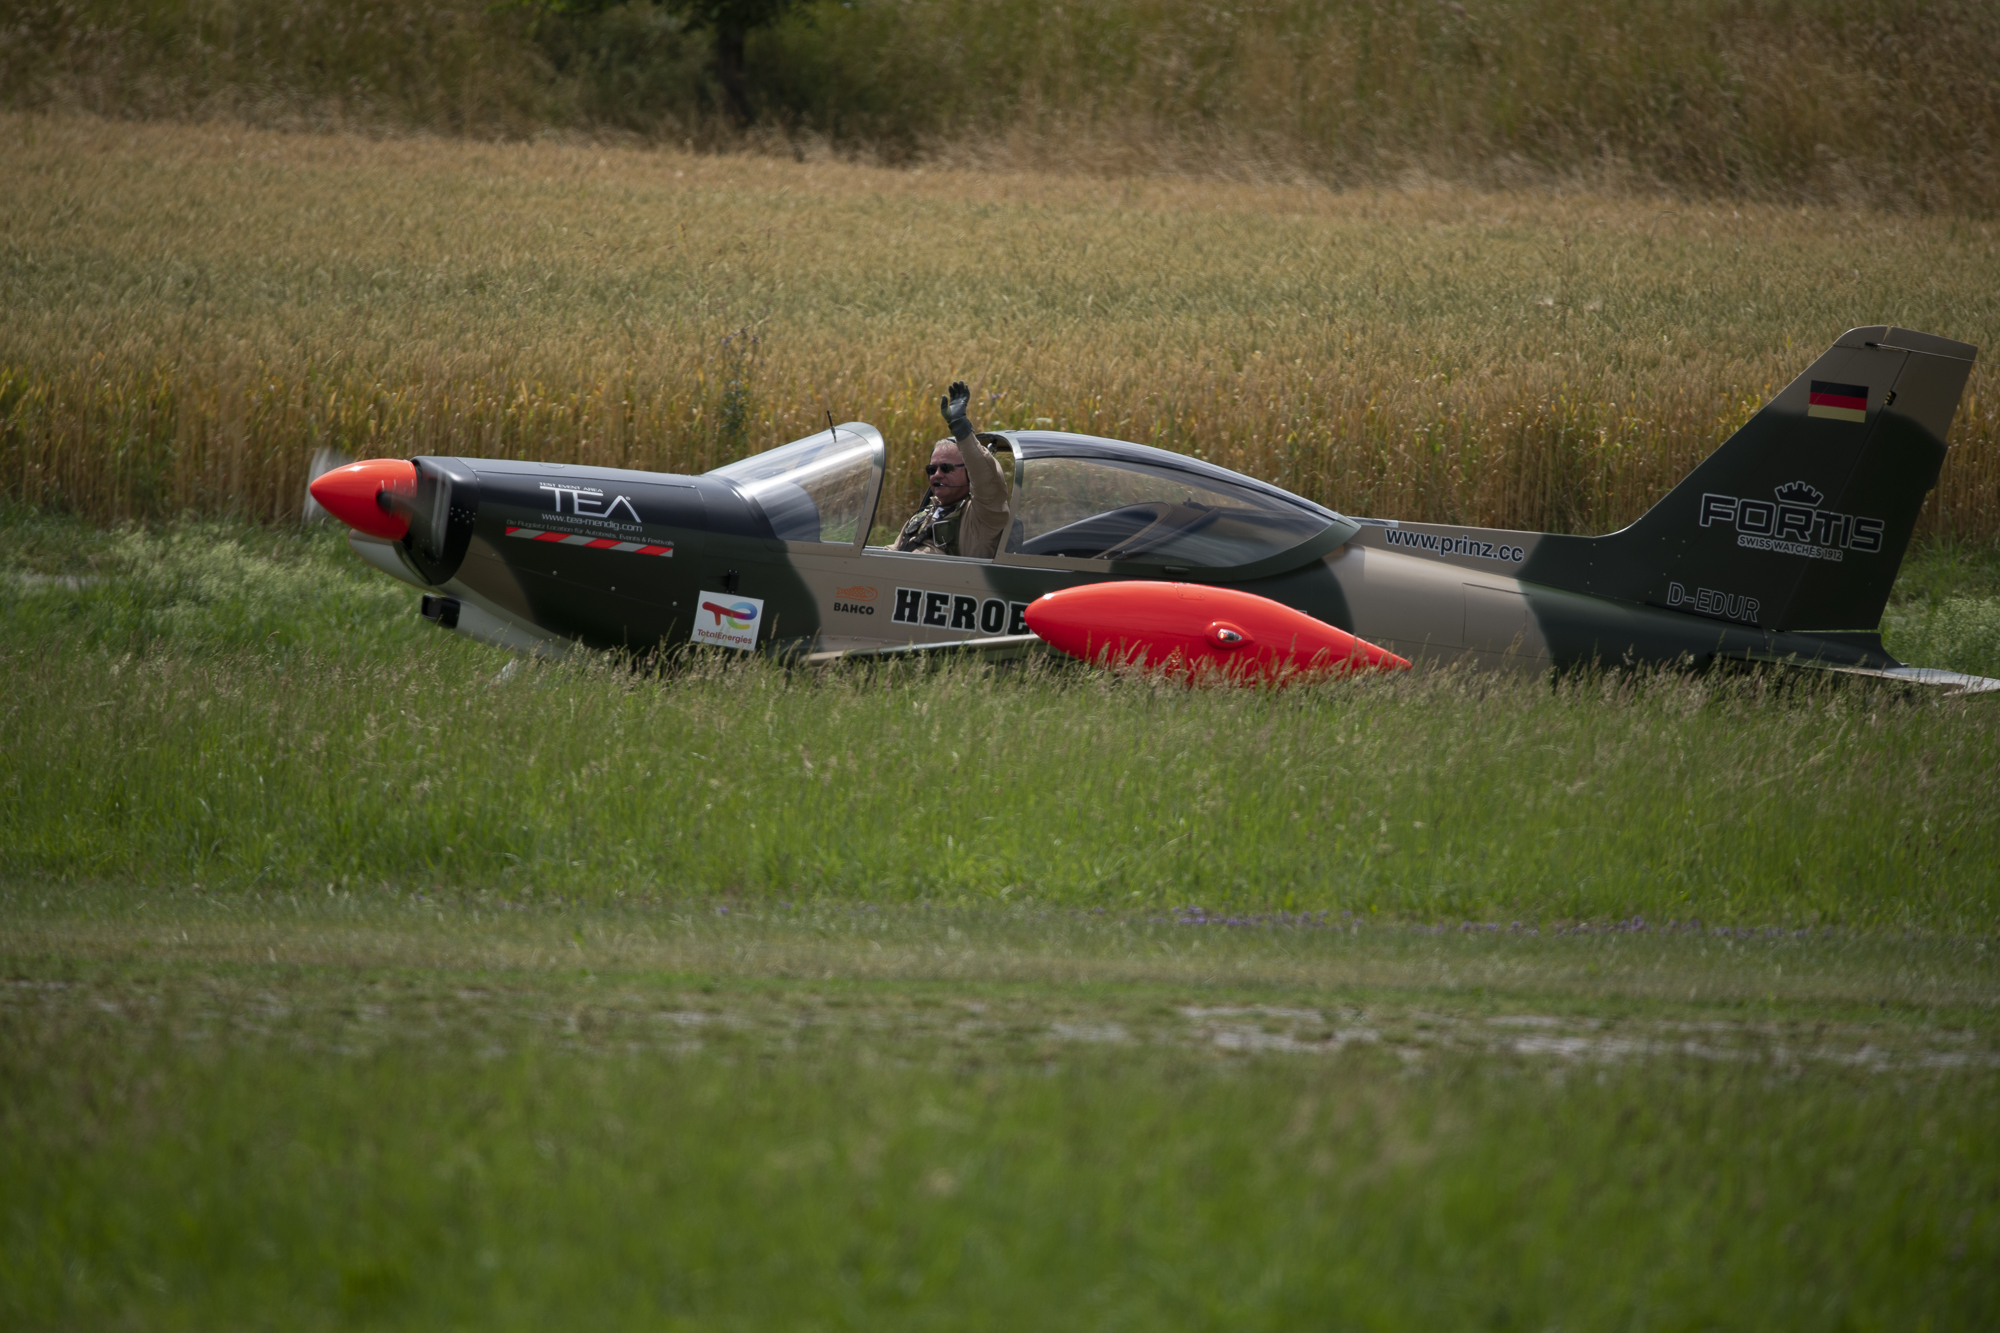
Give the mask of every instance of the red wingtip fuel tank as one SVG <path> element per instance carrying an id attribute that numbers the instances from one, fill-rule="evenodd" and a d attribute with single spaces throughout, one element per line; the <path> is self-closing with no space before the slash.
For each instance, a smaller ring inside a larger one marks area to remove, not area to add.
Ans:
<path id="1" fill-rule="evenodd" d="M 308 490 L 313 499 L 332 515 L 362 533 L 389 540 L 399 540 L 408 532 L 409 520 L 406 508 L 388 508 L 383 502 L 384 495 L 415 496 L 418 470 L 409 460 L 371 458 L 332 469 L 311 482 Z"/>
<path id="2" fill-rule="evenodd" d="M 1235 589 L 1173 582 L 1108 582 L 1049 593 L 1029 604 L 1025 616 L 1029 628 L 1046 642 L 1072 656 L 1091 662 L 1108 652 L 1113 661 L 1161 668 L 1195 677 L 1213 671 L 1232 677 L 1280 679 L 1294 672 L 1350 672 L 1367 669 L 1408 669 L 1408 660 L 1276 601 Z"/>

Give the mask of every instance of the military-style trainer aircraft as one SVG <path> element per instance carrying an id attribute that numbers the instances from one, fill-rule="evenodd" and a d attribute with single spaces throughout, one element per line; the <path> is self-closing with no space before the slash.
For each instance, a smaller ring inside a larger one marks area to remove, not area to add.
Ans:
<path id="1" fill-rule="evenodd" d="M 346 464 L 316 478 L 311 496 L 352 528 L 351 546 L 368 563 L 423 590 L 422 614 L 457 633 L 533 653 L 580 645 L 638 650 L 696 644 L 814 659 L 959 649 L 1000 652 L 1032 644 L 1030 606 L 1062 590 L 1122 582 L 1187 585 L 1187 598 L 1162 597 L 1156 586 L 1124 625 L 1201 633 L 1226 650 L 1232 632 L 1205 618 L 1202 588 L 1263 597 L 1361 641 L 1356 654 L 1536 669 L 1591 663 L 1781 662 L 1969 690 L 2000 689 L 2000 681 L 1907 666 L 1885 652 L 1876 629 L 1924 497 L 1936 480 L 1975 347 L 1897 327 L 1851 329 L 1631 527 L 1605 536 L 1554 535 L 1346 516 L 1258 480 L 1190 457 L 1122 441 L 1048 430 L 982 432 L 981 441 L 1012 458 L 1011 528 L 993 559 L 906 553 L 867 545 L 885 470 L 885 440 L 871 425 L 852 421 L 697 476 L 505 460 L 432 456 Z"/>

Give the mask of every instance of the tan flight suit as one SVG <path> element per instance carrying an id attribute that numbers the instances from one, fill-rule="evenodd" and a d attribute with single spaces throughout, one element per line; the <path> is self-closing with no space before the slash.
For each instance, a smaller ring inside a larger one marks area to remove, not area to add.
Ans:
<path id="1" fill-rule="evenodd" d="M 1009 490 L 1001 467 L 989 449 L 975 438 L 960 445 L 971 494 L 946 508 L 927 498 L 924 507 L 907 522 L 893 549 L 903 551 L 993 558 L 1009 523 Z"/>

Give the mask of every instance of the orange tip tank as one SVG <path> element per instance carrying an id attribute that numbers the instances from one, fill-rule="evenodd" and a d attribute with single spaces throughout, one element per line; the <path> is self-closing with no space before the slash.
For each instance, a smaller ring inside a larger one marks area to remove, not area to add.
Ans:
<path id="1" fill-rule="evenodd" d="M 1349 673 L 1360 670 L 1400 670 L 1411 666 L 1407 659 L 1276 601 L 1239 590 L 1206 585 L 1147 581 L 1100 583 L 1046 594 L 1028 605 L 1027 627 L 1052 646 L 1082 660 L 1149 666 L 1192 678 L 1213 672 L 1234 679 L 1282 680 L 1299 673 Z"/>

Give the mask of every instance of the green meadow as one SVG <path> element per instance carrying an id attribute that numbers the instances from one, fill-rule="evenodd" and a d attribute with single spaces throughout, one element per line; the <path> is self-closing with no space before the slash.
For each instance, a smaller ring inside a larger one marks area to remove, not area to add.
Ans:
<path id="1" fill-rule="evenodd" d="M 660 667 L 601 658 L 539 665 L 427 630 L 402 587 L 367 571 L 330 532 L 296 536 L 209 524 L 106 530 L 33 518 L 10 529 L 20 571 L 8 583 L 0 873 L 36 879 L 200 884 L 211 889 L 381 886 L 607 900 L 637 894 L 1304 912 L 1339 911 L 1413 919 L 1656 920 L 1990 933 L 2000 910 L 1991 868 L 2000 861 L 2000 741 L 1988 698 L 1940 698 L 1784 676 L 1580 675 L 1558 681 L 1448 671 L 1272 690 L 1196 689 L 1039 662 L 1024 669 L 799 669 L 722 657 Z M 1918 563 L 1931 588 L 1899 601 L 1900 649 L 1925 664 L 1999 672 L 1989 566 L 1940 553 Z"/>
<path id="2" fill-rule="evenodd" d="M 1003 107 L 908 149 L 926 163 L 1157 167 L 1154 179 L 890 169 L 893 134 L 794 124 L 799 163 L 562 137 L 519 143 L 276 133 L 235 123 L 495 130 L 475 91 L 547 85 L 482 55 L 517 10 L 414 10 L 332 0 L 292 11 L 115 4 L 37 8 L 0 61 L 0 505 L 0 1328 L 1980 1329 L 2000 1323 L 1999 701 L 1773 673 L 1503 678 L 1452 670 L 1270 690 L 1194 688 L 1058 664 L 808 670 L 727 658 L 526 662 L 441 632 L 296 507 L 311 453 L 466 452 L 695 471 L 814 428 L 829 397 L 890 435 L 889 514 L 915 494 L 940 377 L 978 377 L 995 421 L 1058 423 L 1201 453 L 1357 512 L 1604 531 L 1640 513 L 1844 326 L 1883 318 L 1991 344 L 1995 258 L 1984 158 L 1926 130 L 1929 101 L 1904 99 L 1882 145 L 1818 136 L 1814 97 L 1857 59 L 1942 99 L 1978 72 L 1993 20 L 1967 6 L 1922 62 L 1885 63 L 1922 13 L 1685 5 L 1658 19 L 1599 6 L 1597 33 L 1672 32 L 1640 62 L 1666 82 L 1812 49 L 1826 30 L 1867 34 L 1737 106 L 1735 138 L 1583 139 L 1510 101 L 1550 69 L 1626 99 L 1584 109 L 1652 134 L 1652 82 L 1617 79 L 1618 42 L 1522 44 L 1550 6 L 1383 9 L 1395 32 L 1462 39 L 1449 60 L 1363 51 L 1355 80 L 1478 68 L 1456 110 L 1404 78 L 1363 144 L 1310 85 L 1265 77 L 1348 43 L 1340 12 L 1258 11 L 1196 54 L 1274 96 L 1205 130 L 1141 95 L 1174 61 L 1151 53 L 1101 109 L 1062 99 L 1131 36 L 1220 22 L 1217 11 L 1110 9 L 1064 20 L 1104 36 L 1025 113 Z M 1980 368 L 1882 629 L 1917 664 L 2000 676 L 2000 419 Z M 875 61 L 882 25 L 916 16 L 881 70 L 918 69 L 938 42 L 1032 58 L 1009 24 L 1052 11 L 995 4 L 807 7 L 761 38 L 833 69 Z M 1515 170 L 1603 191 L 1482 194 L 1427 177 L 1519 186 Z M 498 132 L 604 124 L 531 106 Z M 1403 181 L 1409 188 L 1329 192 L 1312 181 Z"/>
<path id="3" fill-rule="evenodd" d="M 638 903 L 583 907 L 322 890 L 234 893 L 17 885 L 5 894 L 0 1039 L 0 1308 L 9 1327 L 1186 1328 L 1978 1328 L 2000 1307 L 2000 1160 L 1990 1128 L 2000 1055 L 1987 944 L 1896 936 L 1490 935 L 1383 927 L 1250 929 L 1021 910 Z"/>
<path id="4" fill-rule="evenodd" d="M 1280 691 L 1196 689 L 1066 669 L 787 672 L 766 662 L 528 664 L 435 630 L 329 532 L 190 521 L 119 529 L 15 510 L 0 527 L 0 1318 L 9 1327 L 1255 1328 L 1974 1328 L 2000 1314 L 2000 1160 L 1989 1125 L 2000 1084 L 1992 703 L 1773 677 L 1582 676 L 1557 682 L 1440 674 Z M 1890 613 L 1891 647 L 1930 664 L 1994 671 L 2000 567 L 1988 549 L 1935 546 L 1912 557 Z"/>

